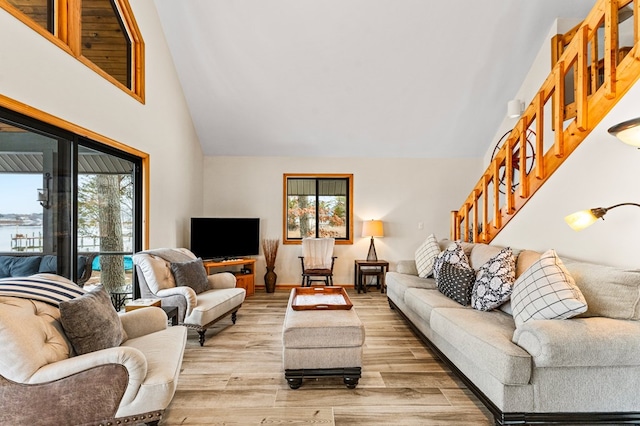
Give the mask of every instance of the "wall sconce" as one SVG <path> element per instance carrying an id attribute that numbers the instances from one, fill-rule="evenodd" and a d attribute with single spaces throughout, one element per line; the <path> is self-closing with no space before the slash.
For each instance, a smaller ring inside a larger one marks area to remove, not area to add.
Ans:
<path id="1" fill-rule="evenodd" d="M 46 209 L 48 209 L 51 207 L 50 198 L 50 183 L 52 178 L 50 173 L 45 173 L 43 180 L 43 188 L 37 188 L 37 200 L 40 204 L 40 205 Z"/>
<path id="2" fill-rule="evenodd" d="M 632 146 L 640 147 L 640 117 L 626 121 L 622 122 L 608 129 L 608 132 L 622 141 Z"/>
<path id="3" fill-rule="evenodd" d="M 517 118 L 521 116 L 524 111 L 524 102 L 518 99 L 514 99 L 514 100 L 509 101 L 507 105 L 507 114 L 509 118 Z"/>
<path id="4" fill-rule="evenodd" d="M 364 237 L 371 237 L 369 251 L 367 256 L 367 260 L 374 261 L 378 261 L 374 243 L 374 237 L 384 237 L 383 222 L 379 220 L 371 220 L 369 221 L 363 222 L 362 235 Z"/>
<path id="5" fill-rule="evenodd" d="M 600 217 L 604 220 L 603 216 L 610 210 L 622 206 L 630 205 L 640 207 L 640 204 L 634 203 L 621 203 L 605 208 L 596 208 L 580 211 L 569 215 L 564 218 L 566 223 L 575 231 L 579 231 L 586 228 L 596 222 Z"/>

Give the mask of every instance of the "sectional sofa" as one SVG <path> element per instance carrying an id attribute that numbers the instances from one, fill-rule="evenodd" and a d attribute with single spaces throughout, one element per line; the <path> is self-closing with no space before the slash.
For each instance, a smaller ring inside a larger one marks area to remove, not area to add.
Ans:
<path id="1" fill-rule="evenodd" d="M 386 274 L 389 304 L 465 383 L 491 412 L 497 424 L 570 423 L 575 424 L 598 423 L 640 423 L 640 271 L 625 270 L 562 258 L 564 266 L 574 279 L 588 306 L 587 311 L 570 319 L 531 320 L 517 326 L 508 303 L 490 311 L 482 311 L 460 304 L 441 293 L 432 277 L 418 278 L 415 260 L 399 262 L 395 271 Z M 500 251 L 500 247 L 483 244 L 461 243 L 473 269 L 477 269 Z M 516 257 L 515 278 L 525 273 L 541 256 L 538 252 L 513 250 Z M 443 251 L 451 242 L 445 240 L 438 243 Z"/>

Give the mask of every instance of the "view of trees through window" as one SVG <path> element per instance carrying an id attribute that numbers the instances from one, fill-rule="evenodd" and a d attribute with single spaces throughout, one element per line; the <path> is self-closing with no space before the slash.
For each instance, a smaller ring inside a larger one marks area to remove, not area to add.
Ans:
<path id="1" fill-rule="evenodd" d="M 286 240 L 300 240 L 306 237 L 332 237 L 338 240 L 348 240 L 350 235 L 349 208 L 350 178 L 292 177 L 286 177 Z"/>

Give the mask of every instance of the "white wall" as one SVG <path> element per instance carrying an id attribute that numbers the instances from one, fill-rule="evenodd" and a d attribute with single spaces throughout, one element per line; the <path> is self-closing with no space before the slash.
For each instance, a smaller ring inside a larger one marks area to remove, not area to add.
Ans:
<path id="1" fill-rule="evenodd" d="M 202 154 L 162 31 L 153 2 L 149 0 L 135 0 L 131 5 L 146 45 L 146 103 L 142 105 L 0 8 L 0 94 L 8 97 L 150 154 L 151 175 L 150 188 L 150 246 L 181 246 L 188 243 L 188 218 L 202 211 Z"/>
<path id="2" fill-rule="evenodd" d="M 481 174 L 481 159 L 381 159 L 359 158 L 206 157 L 204 164 L 204 215 L 223 217 L 261 217 L 261 236 L 282 238 L 283 208 L 283 173 L 352 173 L 354 177 L 354 245 L 337 245 L 334 252 L 338 257 L 334 270 L 334 283 L 350 285 L 353 281 L 353 260 L 366 258 L 370 240 L 361 237 L 362 220 L 378 219 L 384 221 L 385 237 L 375 241 L 378 258 L 389 260 L 393 268 L 399 259 L 413 259 L 415 250 L 431 232 L 439 238 L 449 237 L 449 225 L 450 211 L 458 209 Z M 299 257 L 301 249 L 299 245 L 281 245 L 275 266 L 279 284 L 299 284 L 301 276 Z M 264 259 L 262 255 L 258 256 L 257 285 L 263 285 Z M 423 229 L 418 229 L 418 222 L 423 222 Z"/>

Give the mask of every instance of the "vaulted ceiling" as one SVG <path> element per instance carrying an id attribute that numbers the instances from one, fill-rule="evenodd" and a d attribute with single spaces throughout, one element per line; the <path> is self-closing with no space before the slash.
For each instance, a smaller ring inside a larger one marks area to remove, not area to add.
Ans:
<path id="1" fill-rule="evenodd" d="M 494 136 L 506 113 L 506 103 L 515 95 L 556 18 L 584 18 L 594 4 L 593 0 L 462 0 L 455 2 L 425 0 L 154 0 L 204 153 L 219 156 L 404 157 L 481 157 L 494 142 Z"/>

